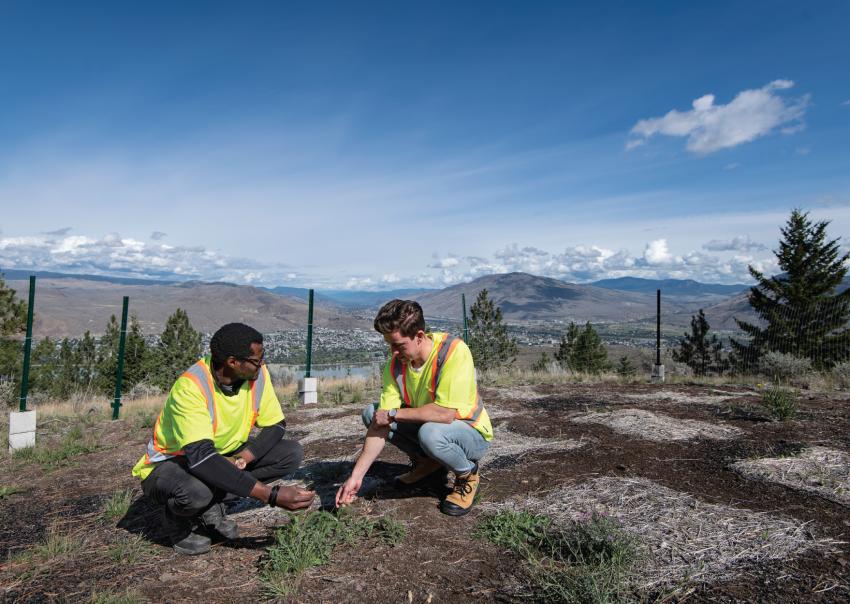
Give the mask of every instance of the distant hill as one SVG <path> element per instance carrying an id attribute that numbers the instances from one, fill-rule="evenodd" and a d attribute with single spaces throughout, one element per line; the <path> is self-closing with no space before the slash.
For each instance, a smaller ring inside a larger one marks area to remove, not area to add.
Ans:
<path id="1" fill-rule="evenodd" d="M 727 285 L 702 283 L 694 280 L 686 280 L 670 279 L 658 280 L 630 277 L 622 277 L 623 278 L 605 279 L 591 283 L 593 286 L 625 291 L 654 294 L 660 289 L 662 293 L 662 298 L 669 296 L 684 296 L 691 297 L 712 295 L 723 296 L 730 296 L 748 290 L 750 286 L 742 284 Z"/>
<path id="2" fill-rule="evenodd" d="M 655 296 L 644 293 L 627 292 L 588 285 L 571 284 L 551 278 L 536 276 L 524 273 L 509 273 L 481 277 L 471 282 L 452 286 L 436 292 L 427 292 L 416 296 L 428 317 L 458 319 L 462 316 L 461 293 L 466 294 L 467 305 L 471 306 L 481 289 L 487 289 L 490 296 L 501 309 L 506 320 L 511 321 L 541 320 L 610 321 L 626 321 L 646 318 L 655 315 Z M 691 306 L 670 302 L 671 309 L 680 312 Z"/>
<path id="3" fill-rule="evenodd" d="M 37 276 L 37 280 L 42 279 L 48 279 L 59 280 L 63 279 L 92 281 L 128 285 L 161 285 L 181 283 L 180 281 L 119 277 L 83 274 L 70 274 L 47 271 L 30 271 L 14 269 L 8 269 L 4 270 L 0 269 L 4 279 L 8 281 L 28 280 L 31 275 Z"/>
<path id="4" fill-rule="evenodd" d="M 315 301 L 323 300 L 330 304 L 334 304 L 349 309 L 377 309 L 386 302 L 396 298 L 405 299 L 411 299 L 415 296 L 425 292 L 438 290 L 416 289 L 396 289 L 398 290 L 374 291 L 328 290 L 315 290 L 314 297 Z M 267 290 L 274 293 L 307 299 L 309 290 L 304 288 L 280 286 Z"/>
<path id="5" fill-rule="evenodd" d="M 130 313 L 137 316 L 144 332 L 148 334 L 161 333 L 168 316 L 179 307 L 186 310 L 194 327 L 209 334 L 227 322 L 244 322 L 266 333 L 285 329 L 306 328 L 307 312 L 307 299 L 278 295 L 256 287 L 219 283 L 188 282 L 184 283 L 115 283 L 103 280 L 64 276 L 60 278 L 41 277 L 37 280 L 34 333 L 37 337 L 50 336 L 55 338 L 81 335 L 86 329 L 96 334 L 102 333 L 111 314 L 120 315 L 123 295 L 130 296 Z M 317 300 L 313 322 L 318 326 L 345 329 L 355 327 L 371 328 L 370 322 Z M 25 299 L 28 288 L 28 281 L 8 279 L 6 283 Z"/>

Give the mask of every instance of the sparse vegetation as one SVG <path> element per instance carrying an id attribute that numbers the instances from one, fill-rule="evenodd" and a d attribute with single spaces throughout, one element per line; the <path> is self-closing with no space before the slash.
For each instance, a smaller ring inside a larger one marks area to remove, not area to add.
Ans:
<path id="1" fill-rule="evenodd" d="M 476 528 L 474 535 L 509 549 L 524 561 L 529 575 L 529 587 L 533 599 L 546 602 L 583 603 L 605 603 L 624 602 L 632 599 L 631 575 L 633 566 L 637 558 L 637 551 L 634 540 L 623 532 L 615 520 L 595 513 L 588 514 L 564 530 L 556 528 L 548 517 L 528 512 L 503 511 L 483 517 Z"/>
<path id="2" fill-rule="evenodd" d="M 116 542 L 110 544 L 107 550 L 107 555 L 113 562 L 123 564 L 133 564 L 142 559 L 151 551 L 152 547 L 149 541 L 140 535 L 130 534 L 122 534 Z"/>
<path id="3" fill-rule="evenodd" d="M 306 569 L 329 562 L 335 547 L 342 545 L 352 546 L 362 539 L 379 538 L 392 545 L 400 543 L 405 538 L 406 530 L 403 524 L 388 518 L 375 520 L 357 516 L 351 511 L 344 509 L 337 514 L 321 511 L 304 514 L 289 514 L 289 522 L 275 532 L 275 543 L 269 548 L 261 570 L 261 579 L 269 594 L 276 597 L 286 596 L 296 589 L 300 576 Z"/>
<path id="4" fill-rule="evenodd" d="M 115 521 L 125 516 L 131 505 L 133 498 L 133 491 L 130 489 L 124 489 L 115 492 L 104 504 L 104 516 L 107 521 Z"/>
<path id="5" fill-rule="evenodd" d="M 713 373 L 722 374 L 727 364 L 721 353 L 721 343 L 716 334 L 708 335 L 710 327 L 702 309 L 699 309 L 698 314 L 691 317 L 691 333 L 685 333 L 679 341 L 678 347 L 673 350 L 672 354 L 674 361 L 686 364 L 696 376 L 703 376 Z"/>
<path id="6" fill-rule="evenodd" d="M 13 459 L 23 462 L 31 461 L 40 464 L 46 472 L 68 463 L 73 458 L 79 455 L 96 452 L 100 447 L 99 435 L 91 431 L 84 432 L 83 427 L 79 424 L 72 427 L 62 439 L 54 447 L 47 443 L 40 443 L 33 447 L 18 450 L 14 452 Z"/>
<path id="7" fill-rule="evenodd" d="M 106 592 L 92 592 L 89 602 L 91 604 L 142 604 L 146 600 L 137 592 L 131 589 L 120 593 Z"/>
<path id="8" fill-rule="evenodd" d="M 23 489 L 15 485 L 10 485 L 6 486 L 0 486 L 0 501 L 9 497 L 14 494 L 22 491 Z"/>
<path id="9" fill-rule="evenodd" d="M 797 394 L 795 391 L 784 388 L 772 387 L 764 391 L 762 395 L 762 403 L 774 419 L 781 421 L 786 421 L 795 417 L 796 413 L 796 402 Z"/>

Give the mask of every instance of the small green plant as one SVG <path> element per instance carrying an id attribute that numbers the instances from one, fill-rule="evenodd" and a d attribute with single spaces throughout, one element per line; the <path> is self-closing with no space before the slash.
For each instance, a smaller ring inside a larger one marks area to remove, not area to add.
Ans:
<path id="1" fill-rule="evenodd" d="M 63 465 L 67 465 L 70 459 L 77 456 L 97 451 L 100 447 L 98 440 L 99 435 L 91 432 L 84 434 L 82 426 L 78 425 L 71 428 L 56 446 L 44 445 L 39 445 L 15 451 L 13 458 L 19 461 L 32 461 L 41 465 L 44 470 L 50 470 Z"/>
<path id="2" fill-rule="evenodd" d="M 796 414 L 796 392 L 788 389 L 773 387 L 764 391 L 762 395 L 762 404 L 766 407 L 773 418 L 781 421 L 785 421 L 793 418 Z"/>
<path id="3" fill-rule="evenodd" d="M 102 592 L 93 592 L 90 597 L 89 604 L 141 604 L 146 601 L 141 595 L 134 591 L 128 590 L 122 593 Z"/>
<path id="4" fill-rule="evenodd" d="M 133 564 L 145 558 L 152 550 L 150 543 L 140 535 L 129 534 L 127 535 L 122 535 L 119 540 L 109 545 L 107 549 L 107 554 L 111 560 L 117 563 L 128 564 Z"/>
<path id="5" fill-rule="evenodd" d="M 8 486 L 0 486 L 0 501 L 14 494 L 22 491 L 23 489 L 15 485 L 10 485 Z"/>
<path id="6" fill-rule="evenodd" d="M 130 418 L 134 429 L 139 431 L 150 430 L 154 427 L 158 416 L 158 411 L 150 410 L 137 409 Z"/>
<path id="7" fill-rule="evenodd" d="M 484 517 L 475 529 L 474 535 L 509 549 L 524 560 L 529 576 L 529 584 L 535 598 L 545 602 L 586 603 L 612 603 L 629 601 L 632 597 L 631 579 L 633 566 L 637 558 L 637 548 L 634 539 L 624 533 L 615 520 L 599 514 L 587 514 L 566 528 L 557 528 L 547 516 L 523 512 L 506 511 Z"/>
<path id="8" fill-rule="evenodd" d="M 285 596 L 296 590 L 300 576 L 306 569 L 328 563 L 336 545 L 354 545 L 362 539 L 380 538 L 393 545 L 398 544 L 407 533 L 404 525 L 391 519 L 385 518 L 375 520 L 355 516 L 353 512 L 344 509 L 337 514 L 321 511 L 304 514 L 289 514 L 289 522 L 275 531 L 275 543 L 268 549 L 267 556 L 261 567 L 261 579 L 269 595 L 277 597 Z"/>
<path id="9" fill-rule="evenodd" d="M 129 510 L 133 497 L 133 491 L 130 489 L 123 489 L 114 493 L 104 504 L 104 516 L 107 521 L 115 521 L 125 516 Z"/>

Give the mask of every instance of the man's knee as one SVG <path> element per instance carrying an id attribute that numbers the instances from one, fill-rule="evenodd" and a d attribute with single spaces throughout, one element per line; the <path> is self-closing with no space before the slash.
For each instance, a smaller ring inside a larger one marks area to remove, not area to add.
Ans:
<path id="1" fill-rule="evenodd" d="M 446 432 L 448 425 L 435 422 L 428 422 L 421 426 L 418 433 L 418 437 L 420 445 L 424 452 L 430 457 L 435 458 L 439 457 L 438 452 L 448 443 Z"/>
<path id="2" fill-rule="evenodd" d="M 364 424 L 367 428 L 371 426 L 374 415 L 378 405 L 378 403 L 369 403 L 364 409 L 361 415 L 362 420 Z"/>
<path id="3" fill-rule="evenodd" d="M 190 517 L 199 514 L 208 508 L 213 498 L 213 492 L 209 486 L 197 479 L 187 481 L 174 491 L 169 501 L 169 506 L 174 513 L 180 516 L 186 516 Z"/>

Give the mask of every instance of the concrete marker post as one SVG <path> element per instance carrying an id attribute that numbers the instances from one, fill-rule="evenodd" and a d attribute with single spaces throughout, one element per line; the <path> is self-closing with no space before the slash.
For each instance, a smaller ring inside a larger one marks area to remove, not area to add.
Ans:
<path id="1" fill-rule="evenodd" d="M 10 412 L 9 425 L 9 452 L 35 446 L 36 442 L 36 410 L 27 411 L 27 405 L 29 374 L 32 343 L 32 333 L 34 313 L 34 304 L 36 277 L 32 274 L 29 281 L 29 292 L 26 337 L 24 344 L 24 354 L 21 378 L 19 406 L 19 412 Z"/>

